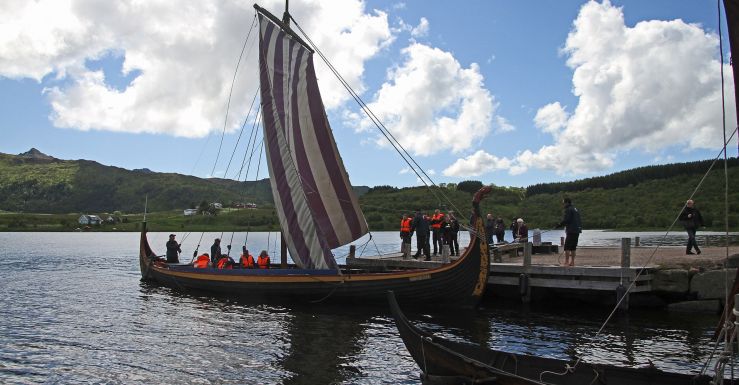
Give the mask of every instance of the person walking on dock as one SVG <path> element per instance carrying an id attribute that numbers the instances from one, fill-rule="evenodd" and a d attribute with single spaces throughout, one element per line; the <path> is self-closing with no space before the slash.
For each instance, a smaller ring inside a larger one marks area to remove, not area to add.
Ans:
<path id="1" fill-rule="evenodd" d="M 429 229 L 429 224 L 423 214 L 419 210 L 415 216 L 411 224 L 412 230 L 416 234 L 417 244 L 417 251 L 413 258 L 418 259 L 423 251 L 425 258 L 425 260 L 430 260 L 429 245 L 428 241 Z"/>
<path id="2" fill-rule="evenodd" d="M 687 200 L 686 204 L 679 217 L 680 220 L 687 232 L 688 236 L 688 241 L 686 249 L 686 255 L 694 254 L 691 249 L 694 247 L 697 254 L 701 254 L 701 252 L 696 241 L 696 232 L 699 226 L 703 226 L 703 220 L 700 211 L 694 207 L 694 200 Z"/>
<path id="3" fill-rule="evenodd" d="M 562 202 L 564 210 L 563 219 L 554 227 L 556 228 L 564 226 L 566 235 L 564 247 L 565 259 L 564 266 L 574 266 L 575 262 L 576 250 L 580 233 L 582 232 L 582 225 L 579 211 L 572 204 L 570 197 L 565 197 Z"/>

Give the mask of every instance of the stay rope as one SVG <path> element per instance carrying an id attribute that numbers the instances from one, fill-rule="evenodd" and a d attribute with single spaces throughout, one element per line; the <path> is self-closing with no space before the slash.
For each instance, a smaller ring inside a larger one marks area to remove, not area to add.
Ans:
<path id="1" fill-rule="evenodd" d="M 303 30 L 294 18 L 290 17 L 294 24 L 298 29 L 306 40 L 310 43 L 313 50 L 317 53 L 355 101 L 380 132 L 384 136 L 414 173 L 424 184 L 439 202 L 445 201 L 458 212 L 462 211 L 444 194 L 442 190 L 424 170 L 418 164 L 391 132 L 380 120 L 358 94 L 348 83 L 317 46 Z M 430 185 L 436 187 L 436 192 Z M 443 199 L 439 198 L 440 194 Z"/>

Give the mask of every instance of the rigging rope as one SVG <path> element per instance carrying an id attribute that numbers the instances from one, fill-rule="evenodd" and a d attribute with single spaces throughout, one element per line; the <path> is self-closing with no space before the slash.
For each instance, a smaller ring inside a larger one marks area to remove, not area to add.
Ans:
<path id="1" fill-rule="evenodd" d="M 353 89 L 317 46 L 303 30 L 295 19 L 291 18 L 295 25 L 314 50 L 320 57 L 369 118 L 382 134 L 411 169 L 424 184 L 439 202 L 443 201 L 437 194 L 437 192 L 443 197 L 446 202 L 458 212 L 462 211 L 447 197 L 430 177 L 406 150 L 390 131 L 371 110 L 359 95 Z M 434 191 L 426 181 L 427 179 L 438 191 Z M 419 172 L 427 178 L 425 179 L 419 173 Z"/>
<path id="2" fill-rule="evenodd" d="M 587 341 L 585 345 L 592 344 L 601 334 L 607 324 L 608 324 L 619 308 L 629 292 L 631 292 L 633 288 L 638 281 L 642 274 L 646 271 L 647 267 L 651 262 L 655 255 L 666 239 L 672 229 L 679 219 L 680 214 L 686 206 L 687 201 L 686 201 L 669 227 L 661 240 L 654 249 L 647 260 L 639 269 L 630 284 L 626 289 L 625 294 L 619 298 L 612 310 L 596 333 Z M 726 142 L 724 142 L 724 147 L 714 159 L 708 169 L 690 195 L 689 200 L 693 198 L 704 182 L 721 155 L 726 150 Z M 582 359 L 579 355 L 572 367 L 574 371 Z M 730 141 L 733 136 L 737 132 L 736 128 L 729 139 Z"/>
<path id="3" fill-rule="evenodd" d="M 220 142 L 216 158 L 214 162 L 213 169 L 210 174 L 214 176 L 215 171 L 222 146 L 227 126 L 229 112 L 231 99 L 234 86 L 236 80 L 236 76 L 248 42 L 257 20 L 255 12 L 255 15 L 253 21 L 243 45 L 241 52 L 238 59 L 232 80 L 227 102 L 226 115 L 225 113 L 223 128 Z"/>

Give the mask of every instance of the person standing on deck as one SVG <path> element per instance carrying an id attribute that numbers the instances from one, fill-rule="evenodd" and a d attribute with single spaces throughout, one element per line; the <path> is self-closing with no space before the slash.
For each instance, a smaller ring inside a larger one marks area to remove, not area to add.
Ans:
<path id="1" fill-rule="evenodd" d="M 582 231 L 581 217 L 579 211 L 573 206 L 570 197 L 565 197 L 562 202 L 564 210 L 563 219 L 554 227 L 556 228 L 564 226 L 566 235 L 564 247 L 565 259 L 564 266 L 574 266 L 575 264 L 576 248 L 578 243 L 579 235 Z"/>
<path id="2" fill-rule="evenodd" d="M 700 211 L 694 207 L 694 200 L 687 200 L 685 207 L 681 213 L 679 219 L 688 233 L 688 241 L 686 249 L 686 255 L 694 254 L 691 249 L 694 247 L 697 254 L 701 254 L 701 252 L 696 241 L 696 232 L 699 226 L 703 226 L 703 220 Z"/>
<path id="3" fill-rule="evenodd" d="M 416 234 L 417 244 L 417 252 L 414 256 L 414 258 L 418 259 L 423 251 L 423 253 L 425 260 L 430 260 L 429 246 L 428 242 L 429 226 L 428 222 L 420 211 L 418 211 L 415 216 L 411 224 L 412 230 Z"/>
<path id="4" fill-rule="evenodd" d="M 502 218 L 498 217 L 495 222 L 495 230 L 496 242 L 499 243 L 504 243 L 505 227 L 504 221 L 502 219 Z"/>
<path id="5" fill-rule="evenodd" d="M 460 250 L 459 252 L 458 235 L 460 229 L 460 225 L 458 221 L 454 215 L 454 211 L 449 211 L 449 215 L 451 226 L 451 230 L 450 251 L 452 256 L 459 256 Z"/>
<path id="6" fill-rule="evenodd" d="M 518 243 L 523 243 L 527 242 L 528 238 L 528 230 L 527 226 L 522 218 L 518 218 L 516 221 L 516 232 L 514 235 L 514 241 Z"/>
<path id="7" fill-rule="evenodd" d="M 485 224 L 486 240 L 488 244 L 490 244 L 494 243 L 493 237 L 495 232 L 495 221 L 492 213 L 488 213 L 486 217 Z"/>
<path id="8" fill-rule="evenodd" d="M 222 257 L 220 244 L 221 240 L 217 237 L 214 241 L 214 243 L 211 247 L 211 258 L 212 266 L 217 266 L 217 264 L 218 260 Z"/>
<path id="9" fill-rule="evenodd" d="M 444 214 L 441 213 L 439 209 L 436 209 L 435 212 L 431 218 L 431 226 L 433 233 L 433 255 L 436 256 L 438 249 L 438 253 L 441 253 L 442 242 L 441 233 L 441 228 L 444 221 Z"/>
<path id="10" fill-rule="evenodd" d="M 175 240 L 176 235 L 170 233 L 168 242 L 166 243 L 167 255 L 166 253 L 167 263 L 179 263 L 179 259 L 178 257 L 181 252 L 180 244 Z"/>
<path id="11" fill-rule="evenodd" d="M 400 237 L 402 241 L 401 250 L 403 254 L 403 258 L 406 258 L 410 256 L 410 247 L 412 236 L 411 227 L 412 220 L 407 214 L 403 214 L 400 224 Z M 404 246 L 407 244 L 409 246 Z"/>

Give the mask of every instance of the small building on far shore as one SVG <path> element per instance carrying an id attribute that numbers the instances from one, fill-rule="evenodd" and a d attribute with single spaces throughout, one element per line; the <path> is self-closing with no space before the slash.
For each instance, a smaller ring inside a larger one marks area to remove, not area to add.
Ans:
<path id="1" fill-rule="evenodd" d="M 193 216 L 197 214 L 197 209 L 186 209 L 184 210 L 183 211 L 183 215 L 186 216 Z"/>
<path id="2" fill-rule="evenodd" d="M 102 219 L 99 216 L 95 215 L 84 215 L 84 214 L 79 217 L 78 222 L 79 224 L 86 225 L 99 225 L 102 223 Z"/>

